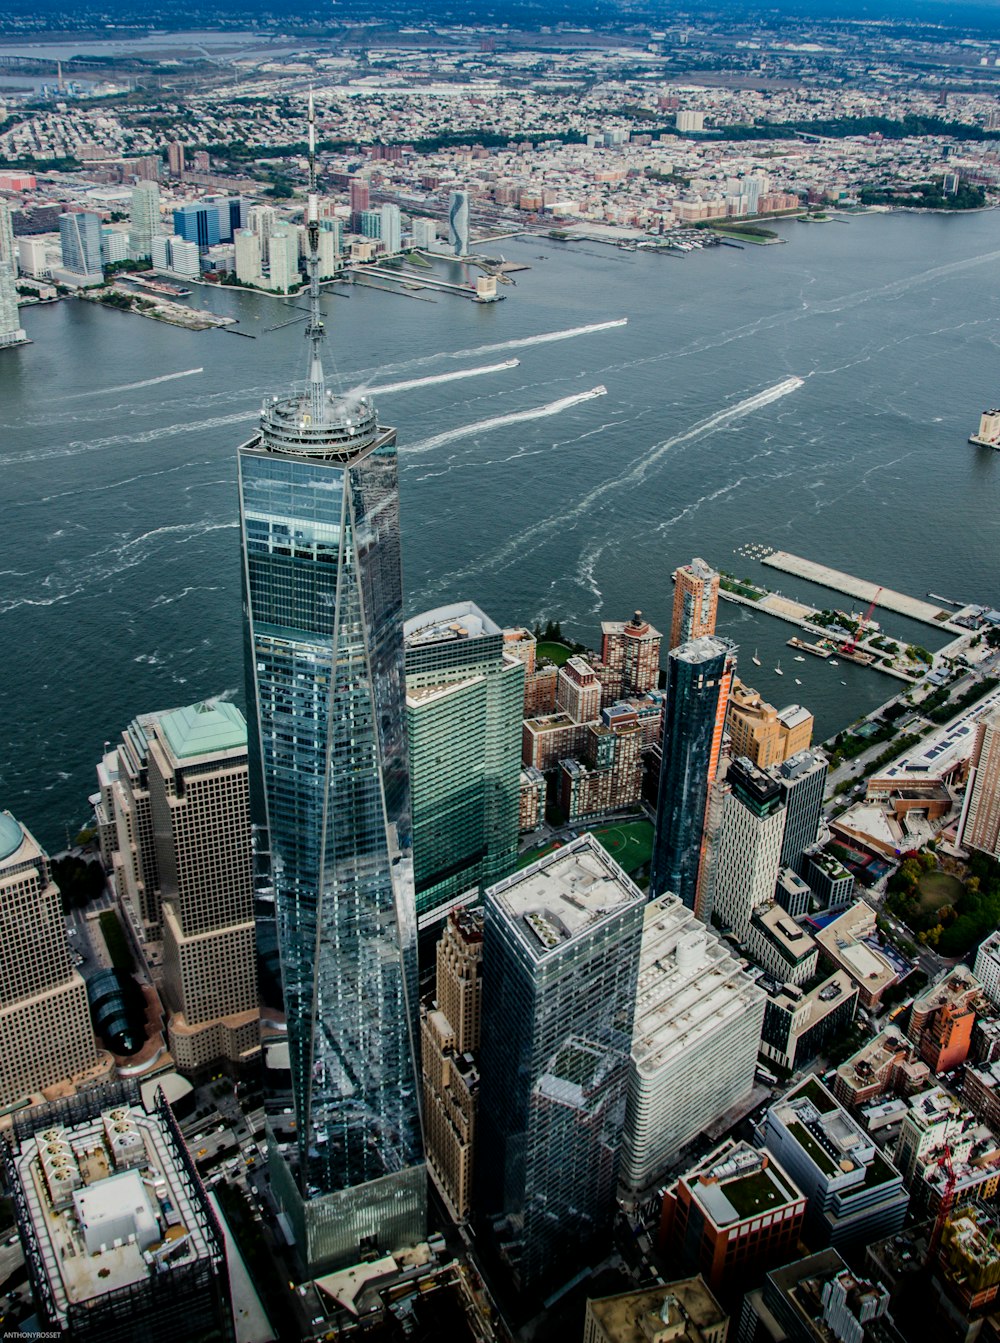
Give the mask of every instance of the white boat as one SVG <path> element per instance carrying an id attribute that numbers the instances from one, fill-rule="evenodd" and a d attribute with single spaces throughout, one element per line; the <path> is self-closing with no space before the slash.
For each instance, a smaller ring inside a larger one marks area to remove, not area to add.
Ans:
<path id="1" fill-rule="evenodd" d="M 780 661 L 774 669 L 775 673 L 780 676 L 785 675 L 780 667 Z"/>
<path id="2" fill-rule="evenodd" d="M 801 663 L 805 663 L 805 658 L 800 655 L 795 655 L 794 661 Z"/>
<path id="3" fill-rule="evenodd" d="M 755 647 L 754 653 L 751 660 L 755 666 L 761 666 L 761 662 L 757 654 L 757 650 Z"/>
<path id="4" fill-rule="evenodd" d="M 832 667 L 838 667 L 839 663 L 835 660 L 831 659 L 828 664 Z"/>
<path id="5" fill-rule="evenodd" d="M 797 685 L 801 685 L 802 683 L 800 679 L 798 678 L 794 678 L 795 680 L 795 684 Z"/>
<path id="6" fill-rule="evenodd" d="M 843 680 L 841 680 L 840 684 L 846 686 L 847 684 L 847 682 Z"/>

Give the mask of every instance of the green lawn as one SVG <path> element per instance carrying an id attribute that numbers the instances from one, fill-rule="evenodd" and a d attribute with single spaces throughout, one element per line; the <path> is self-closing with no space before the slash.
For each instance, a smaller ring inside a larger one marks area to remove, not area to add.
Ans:
<path id="1" fill-rule="evenodd" d="M 135 963 L 117 914 L 112 910 L 101 912 L 99 920 L 101 930 L 113 967 L 131 974 L 135 968 Z"/>
<path id="2" fill-rule="evenodd" d="M 963 883 L 956 877 L 942 871 L 928 871 L 921 876 L 918 883 L 921 907 L 929 911 L 936 910 L 950 904 L 955 906 L 963 894 L 964 888 Z"/>
<path id="3" fill-rule="evenodd" d="M 573 655 L 572 649 L 561 643 L 539 641 L 536 648 L 536 655 L 538 659 L 546 658 L 561 667 Z"/>
<path id="4" fill-rule="evenodd" d="M 603 828 L 594 831 L 595 836 L 626 873 L 631 874 L 650 861 L 652 855 L 654 828 L 646 819 Z"/>

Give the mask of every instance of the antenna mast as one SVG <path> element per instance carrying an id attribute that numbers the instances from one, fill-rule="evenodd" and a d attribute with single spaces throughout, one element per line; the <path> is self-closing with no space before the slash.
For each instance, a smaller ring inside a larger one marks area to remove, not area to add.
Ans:
<path id="1" fill-rule="evenodd" d="M 309 282 L 309 317 L 306 332 L 310 345 L 309 391 L 313 423 L 321 423 L 325 416 L 325 384 L 320 352 L 324 331 L 319 304 L 319 221 L 316 173 L 316 125 L 313 93 L 310 89 L 308 104 L 308 158 L 309 178 L 306 217 L 308 247 L 307 270 Z"/>

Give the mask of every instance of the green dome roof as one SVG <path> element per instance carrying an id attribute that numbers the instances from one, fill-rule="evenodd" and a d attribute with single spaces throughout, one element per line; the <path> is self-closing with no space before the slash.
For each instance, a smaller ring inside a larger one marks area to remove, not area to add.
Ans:
<path id="1" fill-rule="evenodd" d="M 207 701 L 165 714 L 160 720 L 160 728 L 177 758 L 181 759 L 239 749 L 245 749 L 247 744 L 247 731 L 245 719 L 234 704 L 223 701 Z"/>
<path id="2" fill-rule="evenodd" d="M 23 833 L 20 825 L 8 812 L 0 812 L 0 861 L 7 859 L 20 847 L 23 839 Z"/>

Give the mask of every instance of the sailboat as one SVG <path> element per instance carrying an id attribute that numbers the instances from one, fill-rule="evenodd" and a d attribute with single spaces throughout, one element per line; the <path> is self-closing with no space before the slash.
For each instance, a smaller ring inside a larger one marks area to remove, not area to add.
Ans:
<path id="1" fill-rule="evenodd" d="M 774 669 L 775 673 L 780 676 L 785 675 L 780 667 L 780 661 Z"/>
<path id="2" fill-rule="evenodd" d="M 761 662 L 757 654 L 757 650 L 755 647 L 754 653 L 751 660 L 755 666 L 761 666 Z"/>

